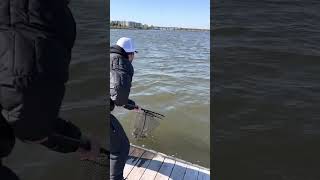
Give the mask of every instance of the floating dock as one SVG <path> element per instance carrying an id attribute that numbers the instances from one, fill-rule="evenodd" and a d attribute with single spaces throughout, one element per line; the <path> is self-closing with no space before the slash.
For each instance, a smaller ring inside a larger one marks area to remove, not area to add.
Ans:
<path id="1" fill-rule="evenodd" d="M 125 167 L 123 176 L 128 180 L 210 180 L 210 170 L 206 168 L 166 155 L 158 152 L 140 147 L 139 146 L 131 145 L 128 159 Z"/>

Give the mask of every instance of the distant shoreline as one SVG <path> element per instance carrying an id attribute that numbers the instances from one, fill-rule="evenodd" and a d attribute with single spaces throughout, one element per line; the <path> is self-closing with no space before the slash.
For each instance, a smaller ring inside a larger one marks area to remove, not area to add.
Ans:
<path id="1" fill-rule="evenodd" d="M 185 28 L 168 28 L 164 27 L 150 28 L 135 28 L 123 27 L 119 27 L 111 26 L 110 29 L 120 29 L 135 30 L 151 30 L 166 31 L 195 31 L 193 32 L 200 31 L 211 31 L 208 29 L 201 29 Z"/>
<path id="2" fill-rule="evenodd" d="M 132 21 L 115 21 L 111 20 L 110 23 L 111 30 L 112 29 L 124 29 L 141 30 L 156 30 L 173 31 L 210 31 L 209 29 L 193 28 L 172 27 L 165 27 L 150 25 Z"/>

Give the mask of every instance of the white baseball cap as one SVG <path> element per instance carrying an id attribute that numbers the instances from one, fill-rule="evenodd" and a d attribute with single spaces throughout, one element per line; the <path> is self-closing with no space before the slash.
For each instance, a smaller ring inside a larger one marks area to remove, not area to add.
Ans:
<path id="1" fill-rule="evenodd" d="M 138 53 L 137 52 L 135 49 L 133 41 L 131 38 L 123 37 L 119 39 L 116 44 L 117 45 L 121 47 L 128 53 L 134 52 Z"/>

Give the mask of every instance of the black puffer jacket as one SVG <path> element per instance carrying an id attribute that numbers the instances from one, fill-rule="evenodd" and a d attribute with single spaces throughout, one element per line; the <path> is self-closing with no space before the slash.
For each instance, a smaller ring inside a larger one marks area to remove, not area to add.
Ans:
<path id="1" fill-rule="evenodd" d="M 67 0 L 1 0 L 0 7 L 0 85 L 11 85 L 18 88 L 26 88 L 34 82 L 39 82 L 43 81 L 53 83 L 57 83 L 66 82 L 68 78 L 68 68 L 71 57 L 71 50 L 74 44 L 76 33 L 76 26 L 73 18 L 68 6 Z"/>
<path id="2" fill-rule="evenodd" d="M 110 95 L 116 106 L 123 106 L 128 104 L 135 105 L 134 101 L 130 100 L 129 97 L 131 86 L 132 79 L 134 72 L 134 71 L 133 67 L 131 63 L 128 59 L 128 56 L 126 52 L 120 46 L 114 45 L 116 46 L 111 46 L 110 51 Z M 131 109 L 130 107 L 126 107 L 127 109 Z"/>

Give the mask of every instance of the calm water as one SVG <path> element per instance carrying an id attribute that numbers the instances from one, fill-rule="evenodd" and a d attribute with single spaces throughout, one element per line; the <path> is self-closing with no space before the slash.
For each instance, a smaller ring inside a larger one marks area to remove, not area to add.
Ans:
<path id="1" fill-rule="evenodd" d="M 135 71 L 131 93 L 130 97 L 134 100 L 141 106 L 164 114 L 166 117 L 154 132 L 150 138 L 138 141 L 133 139 L 131 135 L 132 130 L 130 124 L 135 118 L 134 113 L 126 111 L 120 108 L 116 109 L 116 115 L 124 126 L 132 144 L 144 145 L 148 148 L 152 149 L 190 161 L 204 166 L 209 167 L 210 149 L 210 101 L 209 97 L 210 89 L 210 41 L 209 32 L 184 32 L 162 31 L 130 30 L 111 30 L 110 35 L 110 43 L 115 44 L 118 38 L 125 36 L 134 38 L 137 49 L 139 52 L 135 57 L 133 64 Z"/>
<path id="2" fill-rule="evenodd" d="M 62 117 L 73 122 L 79 126 L 85 133 L 94 135 L 105 144 L 108 129 L 107 125 L 104 99 L 106 95 L 105 84 L 106 83 L 105 70 L 107 66 L 106 61 L 107 57 L 106 50 L 108 47 L 106 43 L 106 16 L 103 8 L 104 4 L 100 1 L 72 0 L 71 7 L 77 22 L 78 33 L 77 37 L 76 44 L 73 50 L 73 56 L 70 68 L 70 79 L 67 85 L 67 90 L 63 104 L 61 114 Z M 6 164 L 10 166 L 21 178 L 21 180 L 67 180 L 72 179 L 83 180 L 79 163 L 79 159 L 77 154 L 62 155 L 57 153 L 48 151 L 46 148 L 36 145 L 29 145 L 18 142 L 15 147 L 14 151 L 9 158 L 5 160 Z"/>
<path id="3" fill-rule="evenodd" d="M 320 46 L 319 2 L 315 0 L 304 1 L 300 0 L 289 1 L 285 0 L 263 0 L 259 1 L 247 0 L 242 1 L 230 0 L 217 2 L 214 17 L 214 55 L 215 60 L 213 72 L 215 77 L 214 86 L 214 137 L 214 167 L 217 177 L 224 179 L 265 179 L 282 180 L 319 179 L 320 145 L 320 123 L 319 119 L 320 95 L 320 77 L 319 70 Z"/>

